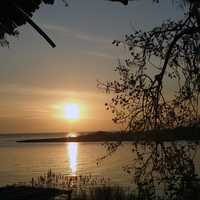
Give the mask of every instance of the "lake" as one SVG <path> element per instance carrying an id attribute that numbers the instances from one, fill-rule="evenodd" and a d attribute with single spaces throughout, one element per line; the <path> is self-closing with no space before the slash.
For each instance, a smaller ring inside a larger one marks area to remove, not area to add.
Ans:
<path id="1" fill-rule="evenodd" d="M 46 172 L 50 169 L 55 172 L 70 175 L 87 175 L 89 174 L 97 176 L 103 176 L 111 179 L 113 183 L 126 185 L 131 183 L 131 179 L 123 170 L 123 166 L 129 163 L 131 159 L 131 144 L 123 145 L 113 156 L 101 161 L 99 165 L 97 165 L 97 159 L 105 155 L 106 155 L 106 149 L 102 145 L 102 143 L 31 143 L 16 143 L 16 140 L 25 139 L 45 138 L 56 137 L 65 137 L 67 134 L 18 134 L 0 135 L 0 157 L 1 161 L 0 166 L 0 186 L 19 182 L 25 182 L 30 181 L 32 177 L 36 177 Z"/>
<path id="2" fill-rule="evenodd" d="M 61 173 L 67 175 L 87 175 L 89 174 L 97 176 L 102 176 L 111 179 L 112 184 L 117 184 L 125 186 L 130 186 L 132 184 L 132 177 L 122 170 L 124 166 L 132 162 L 133 158 L 133 154 L 131 151 L 131 143 L 127 142 L 123 145 L 111 156 L 101 161 L 99 165 L 97 165 L 97 159 L 105 155 L 106 155 L 106 150 L 102 143 L 16 143 L 16 140 L 44 138 L 59 137 L 65 137 L 67 134 L 60 133 L 51 134 L 14 134 L 0 135 L 0 157 L 1 161 L 0 166 L 0 185 L 3 185 L 21 182 L 26 182 L 30 181 L 32 177 L 37 177 L 46 172 L 50 169 L 54 172 Z M 198 149 L 195 159 L 196 172 L 200 173 L 200 153 Z"/>

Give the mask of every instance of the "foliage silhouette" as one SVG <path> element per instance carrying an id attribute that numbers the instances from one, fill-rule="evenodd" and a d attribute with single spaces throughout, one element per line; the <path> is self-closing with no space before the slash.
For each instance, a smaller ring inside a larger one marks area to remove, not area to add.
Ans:
<path id="1" fill-rule="evenodd" d="M 37 0 L 33 1 L 19 0 L 11 1 L 13 0 L 5 0 L 1 3 L 0 12 L 0 45 L 4 47 L 9 45 L 9 41 L 7 39 L 7 35 L 12 36 L 18 36 L 19 34 L 18 30 L 17 29 L 18 27 L 27 23 L 29 23 L 44 39 L 48 42 L 50 46 L 54 48 L 56 46 L 55 44 L 48 36 L 31 18 L 36 10 L 40 8 L 41 3 L 48 4 L 54 4 L 55 0 Z M 123 3 L 124 5 L 128 5 L 128 0 L 108 0 L 111 1 L 117 1 Z M 65 6 L 69 6 L 66 0 L 61 0 L 64 2 Z"/>
<path id="2" fill-rule="evenodd" d="M 128 5 L 128 0 L 110 0 L 108 1 L 116 2 L 120 2 L 125 5 Z"/>
<path id="3" fill-rule="evenodd" d="M 112 111 L 114 123 L 125 125 L 127 132 L 140 132 L 152 130 L 173 129 L 177 127 L 194 127 L 199 126 L 200 119 L 199 110 L 200 74 L 200 14 L 199 10 L 200 6 L 200 1 L 196 0 L 192 1 L 182 1 L 185 10 L 184 17 L 179 20 L 168 20 L 161 25 L 145 32 L 137 29 L 133 34 L 126 35 L 124 41 L 114 40 L 113 44 L 117 46 L 121 45 L 126 46 L 130 54 L 129 58 L 119 62 L 116 69 L 120 79 L 105 83 L 99 82 L 98 86 L 105 89 L 108 92 L 113 92 L 114 95 L 110 103 L 105 104 L 106 108 Z M 198 199 L 199 197 L 195 192 L 195 188 L 198 182 L 193 159 L 198 147 L 198 143 L 185 144 L 177 143 L 168 143 L 156 141 L 152 142 L 133 143 L 132 151 L 134 152 L 132 165 L 126 166 L 125 169 L 128 173 L 133 173 L 133 177 L 142 199 L 144 194 L 148 193 L 148 199 L 183 199 L 188 195 L 194 195 L 192 199 Z M 121 143 L 107 145 L 109 155 L 114 152 Z M 170 81 L 173 85 L 174 94 L 167 86 Z M 153 1 L 158 3 L 160 1 Z"/>
<path id="4" fill-rule="evenodd" d="M 19 33 L 17 30 L 18 27 L 27 23 L 28 23 L 47 41 L 52 47 L 56 47 L 54 43 L 45 33 L 31 18 L 32 17 L 34 12 L 38 9 L 42 3 L 47 4 L 53 4 L 55 0 L 36 0 L 32 1 L 20 0 L 11 1 L 13 0 L 5 0 L 1 2 L 0 13 L 0 44 L 1 46 L 5 46 L 9 45 L 9 43 L 7 39 L 7 35 L 13 36 L 17 36 Z M 66 3 L 65 4 L 67 7 L 67 3 L 65 0 L 61 0 Z"/>
<path id="5" fill-rule="evenodd" d="M 194 122 L 198 123 L 199 119 L 199 111 L 198 100 L 200 88 L 199 44 L 200 32 L 200 24 L 198 24 L 199 12 L 196 17 L 194 10 L 199 8 L 192 5 L 191 5 L 184 18 L 178 21 L 168 20 L 160 26 L 156 27 L 152 30 L 147 32 L 137 31 L 133 34 L 125 36 L 125 41 L 112 41 L 117 47 L 121 44 L 128 46 L 131 57 L 123 62 L 120 61 L 116 69 L 120 76 L 120 81 L 114 81 L 99 85 L 105 87 L 108 91 L 112 91 L 117 94 L 110 104 L 106 104 L 107 109 L 111 109 L 114 115 L 113 121 L 116 123 L 122 123 L 128 121 L 127 128 L 131 130 L 148 130 L 156 128 L 173 128 L 178 126 L 182 126 L 194 124 Z M 166 81 L 173 80 L 175 88 L 175 95 L 170 98 L 166 90 Z M 164 78 L 166 79 L 164 83 Z"/>

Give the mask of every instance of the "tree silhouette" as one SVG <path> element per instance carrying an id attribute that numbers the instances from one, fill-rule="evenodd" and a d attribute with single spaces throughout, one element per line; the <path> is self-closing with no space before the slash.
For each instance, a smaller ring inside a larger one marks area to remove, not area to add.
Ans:
<path id="1" fill-rule="evenodd" d="M 47 41 L 52 47 L 56 47 L 54 43 L 45 33 L 31 18 L 32 17 L 34 12 L 38 9 L 42 3 L 47 4 L 53 4 L 55 0 L 34 0 L 30 1 L 24 0 L 14 0 L 16 1 L 8 0 L 3 0 L 3 2 L 1 2 L 0 11 L 0 45 L 2 46 L 6 46 L 10 44 L 6 38 L 7 35 L 16 36 L 20 33 L 17 30 L 18 27 L 27 23 L 28 23 Z M 67 3 L 63 0 L 61 1 L 64 1 L 67 7 Z"/>
<path id="2" fill-rule="evenodd" d="M 190 125 L 195 122 L 199 121 L 199 108 L 198 103 L 200 88 L 200 67 L 199 63 L 200 59 L 200 41 L 200 28 L 199 19 L 200 15 L 198 10 L 199 4 L 191 4 L 183 19 L 178 21 L 172 20 L 168 20 L 158 27 L 153 28 L 151 31 L 145 32 L 136 30 L 134 34 L 126 35 L 124 42 L 116 40 L 112 42 L 117 46 L 121 44 L 126 45 L 130 53 L 130 57 L 123 62 L 121 60 L 115 70 L 120 74 L 120 81 L 116 80 L 105 84 L 99 84 L 116 94 L 111 103 L 106 104 L 107 108 L 112 110 L 114 114 L 113 122 L 118 123 L 122 123 L 127 122 L 127 128 L 131 130 L 135 130 L 139 131 L 148 130 L 156 128 L 173 128 L 179 126 Z M 173 82 L 175 94 L 170 97 L 167 93 L 166 87 L 169 80 Z"/>
<path id="3" fill-rule="evenodd" d="M 29 23 L 44 39 L 48 42 L 50 46 L 54 48 L 56 46 L 55 44 L 48 36 L 31 18 L 32 17 L 34 12 L 38 9 L 42 3 L 47 4 L 54 4 L 55 0 L 34 0 L 30 1 L 22 0 L 14 0 L 16 1 L 9 0 L 5 0 L 1 2 L 0 13 L 0 45 L 4 47 L 9 45 L 9 41 L 7 39 L 7 35 L 13 36 L 17 36 L 19 33 L 17 29 L 18 27 L 27 23 Z M 109 0 L 112 1 L 118 1 L 126 5 L 128 4 L 128 0 Z M 66 0 L 62 0 L 65 4 L 65 6 L 69 6 Z"/>
<path id="4" fill-rule="evenodd" d="M 128 5 L 128 0 L 110 0 L 108 1 L 116 2 L 120 2 L 125 5 Z"/>
<path id="5" fill-rule="evenodd" d="M 140 132 L 152 130 L 172 129 L 172 128 L 188 126 L 193 127 L 199 124 L 200 119 L 199 110 L 200 76 L 200 1 L 196 0 L 182 1 L 185 6 L 185 13 L 183 18 L 179 20 L 168 20 L 161 25 L 145 32 L 137 29 L 133 34 L 127 35 L 123 41 L 116 40 L 112 43 L 117 46 L 121 45 L 126 46 L 129 51 L 129 58 L 122 61 L 120 59 L 116 69 L 120 79 L 105 83 L 99 82 L 99 87 L 106 89 L 107 92 L 113 92 L 114 95 L 110 103 L 106 103 L 106 108 L 112 111 L 113 115 L 113 122 L 121 124 L 125 124 L 127 132 Z M 196 178 L 195 168 L 193 158 L 198 147 L 196 143 L 189 144 L 171 143 L 159 142 L 159 135 L 163 131 L 159 131 L 157 142 L 142 141 L 139 143 L 133 143 L 132 151 L 134 152 L 133 163 L 124 169 L 129 173 L 134 172 L 133 176 L 134 180 L 138 187 L 140 199 L 163 199 L 157 189 L 163 189 L 164 199 L 183 199 L 189 196 L 194 199 L 198 199 L 200 195 L 195 192 Z M 118 147 L 118 145 L 108 144 L 108 150 L 113 153 Z M 169 83 L 173 84 L 173 89 L 169 88 Z"/>

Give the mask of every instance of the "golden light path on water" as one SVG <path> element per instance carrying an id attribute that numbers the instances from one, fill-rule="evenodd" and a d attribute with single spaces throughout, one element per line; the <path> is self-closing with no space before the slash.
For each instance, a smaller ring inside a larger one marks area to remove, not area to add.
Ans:
<path id="1" fill-rule="evenodd" d="M 67 149 L 69 161 L 69 166 L 71 171 L 71 175 L 76 175 L 77 169 L 77 165 L 78 149 L 78 143 L 73 142 L 71 143 L 67 143 Z"/>

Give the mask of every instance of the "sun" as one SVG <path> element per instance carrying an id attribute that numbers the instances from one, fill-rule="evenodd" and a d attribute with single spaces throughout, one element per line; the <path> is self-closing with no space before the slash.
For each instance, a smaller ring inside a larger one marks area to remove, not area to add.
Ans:
<path id="1" fill-rule="evenodd" d="M 80 105 L 79 105 L 75 103 L 69 103 L 65 105 L 64 106 L 64 118 L 70 120 L 78 120 L 80 117 Z"/>

